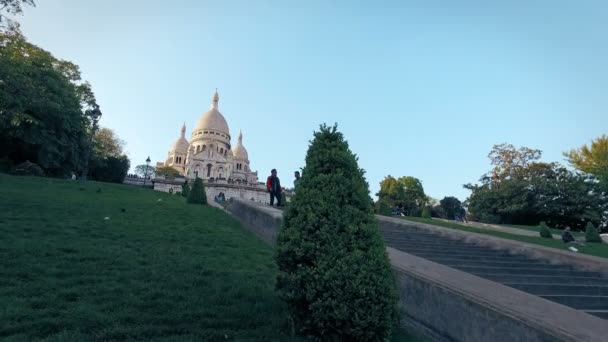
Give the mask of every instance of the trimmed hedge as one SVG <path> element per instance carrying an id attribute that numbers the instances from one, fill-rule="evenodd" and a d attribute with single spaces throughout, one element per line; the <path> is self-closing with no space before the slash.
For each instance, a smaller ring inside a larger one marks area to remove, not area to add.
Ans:
<path id="1" fill-rule="evenodd" d="M 602 243 L 602 240 L 598 230 L 591 222 L 588 222 L 586 226 L 585 232 L 585 236 L 586 242 L 595 243 Z"/>
<path id="2" fill-rule="evenodd" d="M 544 221 L 540 223 L 540 228 L 539 233 L 542 238 L 551 238 L 552 240 L 553 236 L 552 233 L 549 228 Z"/>
<path id="3" fill-rule="evenodd" d="M 285 212 L 283 224 L 278 236 L 276 258 L 278 266 L 277 289 L 281 297 L 287 304 L 293 329 L 298 334 L 328 341 L 379 341 L 388 340 L 397 317 L 395 284 L 387 254 L 373 212 L 373 204 L 363 170 L 359 168 L 356 156 L 350 151 L 346 142 L 335 126 L 331 128 L 324 125 L 314 135 L 306 156 L 306 165 L 296 193 Z"/>
<path id="4" fill-rule="evenodd" d="M 207 203 L 207 199 L 202 179 L 197 177 L 187 198 L 187 202 L 193 204 L 199 204 L 206 205 Z"/>

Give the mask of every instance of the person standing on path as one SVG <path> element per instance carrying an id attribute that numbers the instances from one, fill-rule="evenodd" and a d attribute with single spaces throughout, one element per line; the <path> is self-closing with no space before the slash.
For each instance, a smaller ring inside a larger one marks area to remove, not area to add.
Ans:
<path id="1" fill-rule="evenodd" d="M 300 181 L 300 173 L 299 171 L 295 171 L 294 174 L 295 179 L 293 183 L 294 183 L 294 191 L 297 188 L 298 184 Z"/>
<path id="2" fill-rule="evenodd" d="M 267 178 L 266 187 L 267 185 L 267 190 L 270 194 L 270 205 L 273 206 L 275 197 L 277 200 L 277 207 L 281 206 L 281 187 L 279 178 L 277 177 L 277 173 L 276 169 L 271 169 L 271 175 Z"/>

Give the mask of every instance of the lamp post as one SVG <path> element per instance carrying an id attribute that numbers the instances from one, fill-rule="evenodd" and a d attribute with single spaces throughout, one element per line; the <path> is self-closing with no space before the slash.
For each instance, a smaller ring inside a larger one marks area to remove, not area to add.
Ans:
<path id="1" fill-rule="evenodd" d="M 146 167 L 144 175 L 144 182 L 143 186 L 145 187 L 146 183 L 146 180 L 148 176 L 148 173 L 149 165 L 151 161 L 149 155 L 146 160 Z"/>

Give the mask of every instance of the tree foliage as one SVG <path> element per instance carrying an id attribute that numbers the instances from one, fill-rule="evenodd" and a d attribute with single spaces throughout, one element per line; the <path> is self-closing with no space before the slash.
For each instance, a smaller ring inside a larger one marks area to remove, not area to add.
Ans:
<path id="1" fill-rule="evenodd" d="M 152 178 L 155 176 L 156 172 L 156 168 L 154 166 L 143 164 L 141 164 L 136 166 L 134 170 L 135 174 L 139 176 L 148 178 Z"/>
<path id="2" fill-rule="evenodd" d="M 193 204 L 199 204 L 206 205 L 207 203 L 207 199 L 202 179 L 197 177 L 194 182 L 187 198 L 187 202 Z"/>
<path id="3" fill-rule="evenodd" d="M 17 23 L 11 19 L 6 16 L 7 14 L 13 16 L 22 14 L 24 6 L 35 6 L 35 2 L 32 0 L 0 0 L 0 32 L 9 29 L 9 30 L 18 27 Z"/>
<path id="4" fill-rule="evenodd" d="M 504 143 L 502 144 L 494 145 L 488 157 L 494 167 L 492 171 L 494 178 L 505 179 L 512 177 L 516 177 L 531 164 L 539 160 L 542 155 L 542 151 L 525 147 L 516 148 L 510 144 Z"/>
<path id="5" fill-rule="evenodd" d="M 461 202 L 455 197 L 449 196 L 445 196 L 440 202 L 441 211 L 445 217 L 443 217 L 450 220 L 454 220 L 456 216 L 464 214 L 464 209 Z"/>
<path id="6" fill-rule="evenodd" d="M 130 161 L 127 156 L 123 154 L 123 150 L 124 142 L 116 135 L 114 131 L 108 128 L 102 128 L 94 132 L 92 143 L 93 149 L 88 165 L 88 176 L 97 181 L 122 183 L 130 167 Z"/>
<path id="7" fill-rule="evenodd" d="M 414 216 L 420 216 L 422 209 L 428 202 L 429 198 L 425 195 L 423 187 L 419 179 L 409 176 L 401 177 L 397 179 L 389 175 L 380 183 L 380 190 L 377 194 L 379 200 L 376 204 L 376 211 L 381 206 L 388 206 L 394 209 L 399 209 L 407 215 Z"/>
<path id="8" fill-rule="evenodd" d="M 91 164 L 89 177 L 97 181 L 118 183 L 122 183 L 127 174 L 130 167 L 130 159 L 125 155 L 119 155 L 115 156 L 111 156 L 101 159 L 94 160 Z"/>
<path id="9" fill-rule="evenodd" d="M 16 164 L 29 160 L 38 164 L 50 175 L 65 175 L 73 171 L 86 173 L 89 156 L 89 149 L 95 126 L 101 114 L 89 84 L 81 81 L 79 68 L 71 62 L 57 59 L 48 52 L 28 42 L 19 31 L 0 32 L 0 157 L 6 157 Z"/>
<path id="10" fill-rule="evenodd" d="M 605 187 L 608 182 L 608 136 L 602 134 L 602 136 L 592 141 L 591 146 L 584 145 L 578 149 L 574 149 L 564 154 L 571 165 L 579 170 L 593 175 L 603 182 L 604 182 Z"/>
<path id="11" fill-rule="evenodd" d="M 115 157 L 119 156 L 123 154 L 124 141 L 120 139 L 114 131 L 109 128 L 103 127 L 95 132 L 93 140 L 94 145 L 94 157 L 99 158 Z"/>
<path id="12" fill-rule="evenodd" d="M 286 301 L 294 327 L 298 333 L 327 340 L 360 341 L 388 340 L 394 322 L 396 298 L 394 282 L 384 244 L 379 232 L 377 222 L 372 212 L 373 205 L 363 170 L 359 168 L 356 157 L 350 150 L 342 134 L 336 128 L 323 125 L 314 135 L 306 156 L 305 176 L 298 185 L 298 190 L 285 212 L 283 224 L 278 236 L 277 257 L 278 269 L 277 288 L 282 299 Z"/>
<path id="13" fill-rule="evenodd" d="M 535 152 L 526 155 L 531 156 L 526 162 L 516 162 L 517 166 L 500 169 L 509 171 L 498 177 L 485 175 L 480 180 L 481 184 L 468 184 L 464 187 L 472 191 L 471 195 L 466 202 L 469 212 L 475 220 L 490 223 L 506 223 L 532 225 L 536 225 L 541 221 L 545 221 L 550 225 L 560 228 L 568 225 L 578 230 L 582 230 L 588 221 L 596 223 L 606 222 L 606 212 L 608 205 L 606 194 L 600 190 L 598 181 L 591 175 L 571 171 L 556 163 L 543 163 L 530 161 L 540 154 Z"/>
<path id="14" fill-rule="evenodd" d="M 170 166 L 162 166 L 164 167 L 160 167 L 156 168 L 155 173 L 158 176 L 163 176 L 171 178 L 173 178 L 181 176 L 180 172 Z"/>

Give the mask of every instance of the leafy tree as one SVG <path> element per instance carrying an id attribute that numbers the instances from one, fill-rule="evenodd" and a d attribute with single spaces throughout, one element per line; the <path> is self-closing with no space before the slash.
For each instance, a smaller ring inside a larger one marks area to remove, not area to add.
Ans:
<path id="1" fill-rule="evenodd" d="M 90 177 L 95 180 L 105 182 L 122 183 L 127 174 L 130 167 L 130 161 L 126 155 L 120 155 L 116 156 L 110 156 L 103 159 L 97 160 L 94 162 L 100 164 L 94 164 L 90 169 Z"/>
<path id="2" fill-rule="evenodd" d="M 34 0 L 0 0 L 0 32 L 6 29 L 11 29 L 19 26 L 12 20 L 7 17 L 6 14 L 13 15 L 18 15 L 22 14 L 24 5 L 35 6 Z"/>
<path id="3" fill-rule="evenodd" d="M 102 128 L 94 133 L 93 142 L 93 151 L 88 166 L 89 175 L 93 180 L 108 182 L 122 183 L 130 167 L 130 162 L 127 156 L 123 154 L 123 148 L 124 142 L 118 138 L 114 131 L 108 128 Z"/>
<path id="4" fill-rule="evenodd" d="M 584 145 L 580 148 L 571 150 L 570 152 L 564 153 L 568 161 L 572 166 L 581 171 L 592 174 L 604 183 L 608 183 L 608 136 L 603 135 L 591 142 L 591 147 Z"/>
<path id="5" fill-rule="evenodd" d="M 276 257 L 279 270 L 277 288 L 282 299 L 286 301 L 294 328 L 299 334 L 311 336 L 330 341 L 371 341 L 388 340 L 396 313 L 396 300 L 395 285 L 385 247 L 372 211 L 372 203 L 363 170 L 359 168 L 356 157 L 350 150 L 342 134 L 334 127 L 322 125 L 310 144 L 306 157 L 305 176 L 300 181 L 297 192 L 285 212 L 283 224 L 278 236 Z"/>
<path id="6" fill-rule="evenodd" d="M 540 228 L 539 233 L 542 238 L 548 238 L 552 239 L 553 237 L 552 233 L 549 228 L 544 221 L 540 223 Z"/>
<path id="7" fill-rule="evenodd" d="M 406 214 L 412 216 L 419 216 L 423 206 L 426 205 L 429 200 L 425 194 L 420 180 L 414 177 L 409 176 L 401 177 L 397 179 L 389 175 L 380 184 L 380 190 L 377 194 L 380 200 L 384 201 L 387 206 L 400 209 Z"/>
<path id="8" fill-rule="evenodd" d="M 123 154 L 124 141 L 120 139 L 112 129 L 103 127 L 95 132 L 93 142 L 94 140 L 94 157 L 99 158 L 104 158 L 112 156 L 119 156 Z"/>
<path id="9" fill-rule="evenodd" d="M 541 163 L 535 162 L 520 167 L 513 177 L 505 177 L 497 182 L 493 177 L 485 176 L 481 178 L 481 185 L 468 184 L 464 187 L 472 191 L 471 195 L 466 202 L 473 219 L 489 223 L 506 223 L 536 225 L 541 221 L 546 221 L 553 226 L 560 228 L 567 225 L 581 231 L 588 220 L 597 223 L 606 222 L 606 211 L 608 207 L 608 202 L 605 194 L 600 190 L 598 182 L 591 176 L 571 171 L 556 163 Z"/>
<path id="10" fill-rule="evenodd" d="M 136 175 L 143 177 L 149 178 L 153 178 L 156 173 L 156 168 L 153 166 L 144 164 L 140 164 L 135 167 L 134 171 Z"/>
<path id="11" fill-rule="evenodd" d="M 492 172 L 494 180 L 500 180 L 520 175 L 522 170 L 526 169 L 527 166 L 541 158 L 542 154 L 541 150 L 524 147 L 516 148 L 510 144 L 503 143 L 503 144 L 494 145 L 488 157 L 494 167 Z"/>
<path id="12" fill-rule="evenodd" d="M 162 166 L 164 167 L 160 167 L 156 168 L 155 173 L 157 176 L 174 177 L 172 178 L 181 176 L 180 172 L 174 169 L 173 167 L 169 166 Z"/>
<path id="13" fill-rule="evenodd" d="M 585 231 L 585 236 L 586 242 L 595 243 L 602 243 L 602 240 L 599 233 L 598 229 L 590 222 L 588 222 Z"/>
<path id="14" fill-rule="evenodd" d="M 440 206 L 444 214 L 446 219 L 454 220 L 456 215 L 460 215 L 464 210 L 460 201 L 455 197 L 449 196 L 445 196 L 440 202 Z"/>
<path id="15" fill-rule="evenodd" d="M 197 177 L 193 185 L 187 198 L 187 202 L 193 204 L 199 204 L 206 205 L 207 203 L 207 199 L 202 179 Z"/>
<path id="16" fill-rule="evenodd" d="M 93 123 L 101 114 L 89 85 L 80 81 L 80 72 L 75 64 L 54 58 L 50 53 L 26 41 L 22 34 L 18 30 L 0 33 L 0 157 L 6 157 L 17 164 L 29 159 L 38 164 L 51 175 L 59 175 L 68 174 L 72 171 L 80 171 L 86 174 Z M 91 104 L 97 107 L 93 110 L 89 109 Z"/>

